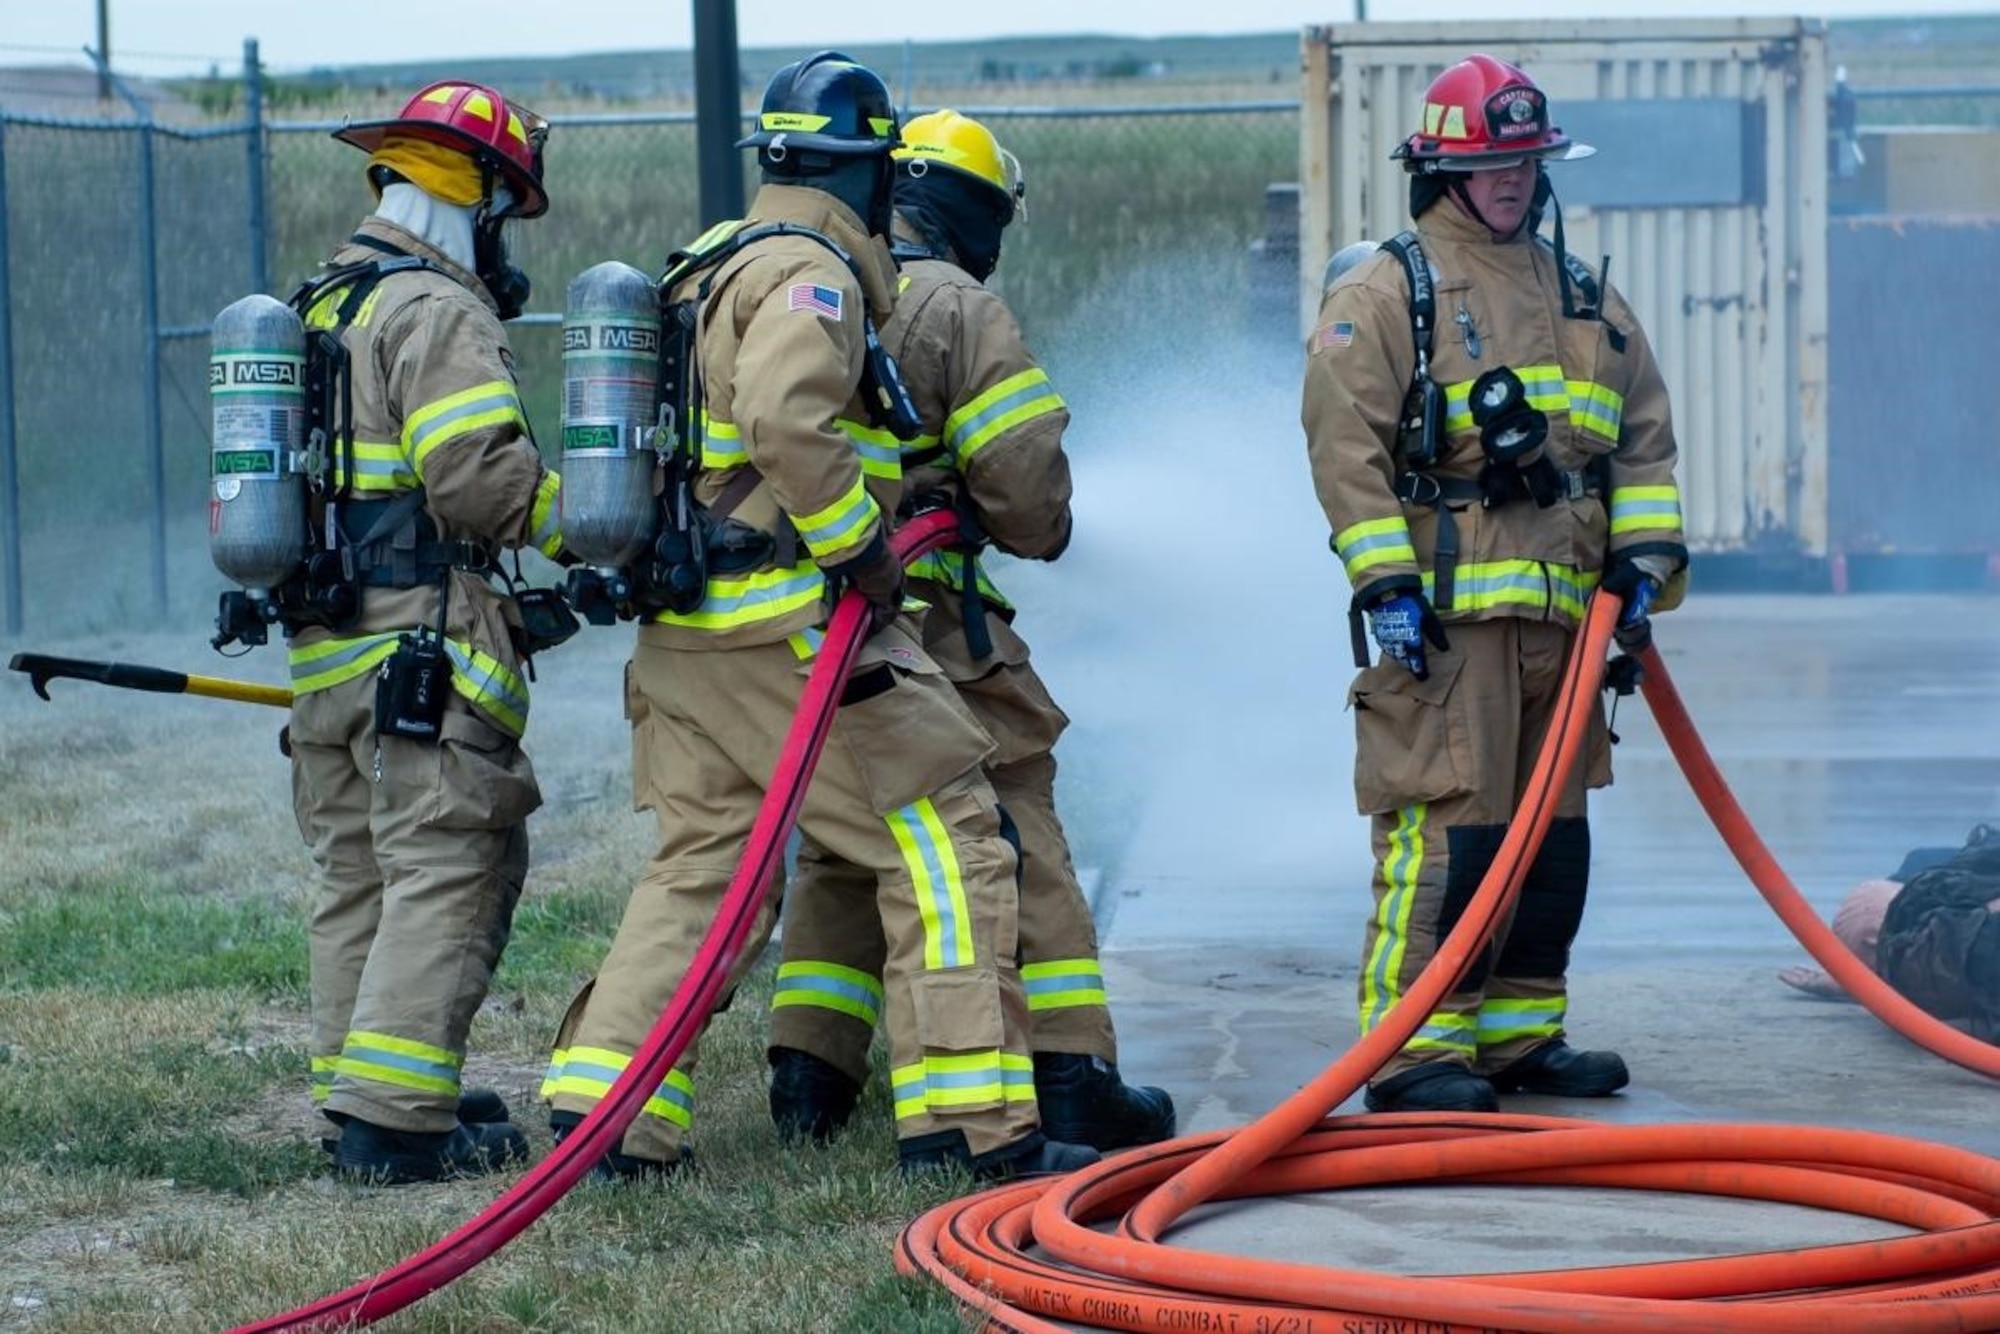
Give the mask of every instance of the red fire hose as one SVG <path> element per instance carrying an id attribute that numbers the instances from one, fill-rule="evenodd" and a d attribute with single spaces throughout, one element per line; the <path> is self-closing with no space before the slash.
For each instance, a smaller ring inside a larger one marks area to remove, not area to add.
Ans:
<path id="1" fill-rule="evenodd" d="M 233 1334 L 367 1325 L 400 1310 L 462 1276 L 529 1227 L 621 1140 L 626 1127 L 708 1017 L 755 921 L 764 888 L 772 879 L 833 720 L 838 696 L 866 636 L 867 605 L 860 593 L 849 591 L 837 604 L 740 864 L 685 979 L 628 1066 L 603 1099 L 552 1153 L 472 1219 L 432 1246 L 351 1287 L 300 1308 L 238 1328 Z M 895 534 L 892 544 L 905 563 L 957 537 L 957 519 L 950 511 L 919 514 Z"/>
<path id="2" fill-rule="evenodd" d="M 1427 1334 L 1782 1331 L 1899 1334 L 2000 1329 L 2000 1162 L 1972 1152 L 1874 1133 L 1773 1125 L 1626 1126 L 1537 1116 L 1410 1114 L 1327 1116 L 1409 1038 L 1462 973 L 1520 887 L 1585 735 L 1619 603 L 1599 592 L 1567 669 L 1561 701 L 1519 809 L 1489 873 L 1432 964 L 1371 1033 L 1294 1095 L 1251 1125 L 1128 1151 L 1064 1177 L 1012 1185 L 944 1204 L 917 1218 L 899 1238 L 898 1268 L 938 1280 L 996 1329 L 1041 1332 L 1086 1327 L 1261 1332 L 1421 1328 Z M 1602 1268 L 1420 1278 L 1208 1252 L 1163 1243 L 1175 1224 L 1203 1202 L 1412 1183 L 1576 1185 L 1716 1194 L 1837 1210 L 1915 1229 L 1912 1236 L 1799 1250 Z M 1923 1014 L 1852 958 L 1811 911 L 1756 837 L 1700 743 L 1657 651 L 1642 654 L 1645 695 L 1699 799 L 1766 898 L 1819 962 L 1878 1016 L 1930 1050 L 1986 1075 L 2000 1074 L 2000 1053 Z"/>

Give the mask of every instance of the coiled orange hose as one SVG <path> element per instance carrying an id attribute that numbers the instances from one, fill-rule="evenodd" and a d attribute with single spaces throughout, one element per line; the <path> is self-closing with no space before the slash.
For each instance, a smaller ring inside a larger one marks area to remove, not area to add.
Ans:
<path id="1" fill-rule="evenodd" d="M 898 1239 L 898 1268 L 934 1277 L 1000 1330 L 1057 1331 L 1080 1325 L 1119 1329 L 1216 1329 L 1258 1334 L 1396 1328 L 1413 1321 L 1427 1334 L 1790 1331 L 1896 1334 L 2000 1330 L 2000 1162 L 1969 1151 L 1867 1132 L 1770 1125 L 1629 1126 L 1532 1116 L 1410 1114 L 1327 1116 L 1403 1043 L 1464 971 L 1519 888 L 1582 743 L 1618 610 L 1617 598 L 1599 591 L 1571 656 L 1559 705 L 1519 810 L 1479 891 L 1423 976 L 1370 1033 L 1298 1092 L 1248 1126 L 1129 1151 L 1062 1178 L 1019 1183 L 947 1203 L 918 1217 Z M 1163 1243 L 1175 1223 L 1205 1201 L 1412 1183 L 1576 1185 L 1716 1194 L 1835 1210 L 1915 1229 L 1909 1236 L 1788 1251 L 1586 1269 L 1421 1278 L 1191 1250 Z M 1934 1052 L 1987 1075 L 2000 1074 L 2000 1053 L 1921 1013 L 1850 956 L 1797 893 L 1748 824 L 1695 733 L 1657 651 L 1642 653 L 1645 695 L 1704 807 L 1768 901 L 1819 962 L 1884 1021 Z"/>

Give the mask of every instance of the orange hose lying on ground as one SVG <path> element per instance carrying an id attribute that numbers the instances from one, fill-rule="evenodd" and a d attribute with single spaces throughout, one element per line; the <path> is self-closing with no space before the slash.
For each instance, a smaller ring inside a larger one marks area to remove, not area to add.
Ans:
<path id="1" fill-rule="evenodd" d="M 1252 1125 L 1128 1151 L 1061 1178 L 1018 1183 L 950 1202 L 919 1216 L 899 1238 L 898 1269 L 933 1276 L 998 1329 L 1041 1332 L 1073 1328 L 1232 1330 L 1244 1334 L 1401 1328 L 1392 1321 L 1419 1321 L 1424 1334 L 1789 1331 L 1895 1334 L 2000 1330 L 2000 1162 L 1974 1152 L 1881 1134 L 1795 1126 L 1700 1124 L 1646 1127 L 1504 1114 L 1395 1114 L 1327 1116 L 1409 1038 L 1482 948 L 1531 865 L 1592 714 L 1619 600 L 1598 592 L 1572 655 L 1555 717 L 1507 837 L 1472 902 L 1423 975 L 1360 1043 Z M 1714 1194 L 1835 1210 L 1915 1230 L 1908 1236 L 1800 1250 L 1585 1269 L 1419 1278 L 1184 1249 L 1162 1242 L 1177 1221 L 1206 1201 L 1413 1183 L 1583 1186 Z M 1643 654 L 1646 697 L 1710 817 L 1786 924 L 1844 986 L 1904 1035 L 1976 1071 L 2000 1074 L 1999 1053 L 1922 1014 L 1851 957 L 1798 895 L 1750 829 L 1695 734 L 1657 652 Z"/>

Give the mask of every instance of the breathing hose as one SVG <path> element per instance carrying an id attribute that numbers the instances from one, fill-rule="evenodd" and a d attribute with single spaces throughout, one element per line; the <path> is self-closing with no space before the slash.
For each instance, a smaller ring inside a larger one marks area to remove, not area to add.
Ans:
<path id="1" fill-rule="evenodd" d="M 1014 1183 L 932 1208 L 903 1230 L 895 1259 L 903 1273 L 930 1275 L 996 1329 L 1038 1334 L 1075 1328 L 1227 1330 L 1244 1334 L 1420 1328 L 1427 1334 L 1780 1331 L 1903 1334 L 2000 1330 L 2000 1162 L 1977 1153 L 1878 1133 L 1783 1125 L 1611 1125 L 1580 1119 L 1498 1114 L 1328 1115 L 1409 1039 L 1483 946 L 1523 881 L 1585 738 L 1620 602 L 1599 590 L 1575 645 L 1547 737 L 1502 846 L 1465 913 L 1411 989 L 1362 1040 L 1293 1095 L 1250 1125 L 1126 1151 L 1065 1176 Z M 1175 1224 L 1204 1202 L 1408 1184 L 1568 1185 L 1722 1195 L 1834 1210 L 1912 1229 L 1908 1236 L 1795 1250 L 1584 1269 L 1415 1277 L 1202 1251 L 1165 1243 Z M 1925 1015 L 1854 959 L 1812 912 L 1756 836 L 1700 742 L 1655 648 L 1640 654 L 1644 695 L 1704 808 L 1767 900 L 1815 958 L 1875 1014 L 1927 1049 L 1985 1075 L 2000 1074 L 2000 1053 Z"/>
<path id="2" fill-rule="evenodd" d="M 777 867 L 833 720 L 840 692 L 867 635 L 869 614 L 865 597 L 850 589 L 837 603 L 753 827 L 745 854 L 679 988 L 627 1067 L 601 1101 L 551 1153 L 477 1215 L 432 1246 L 351 1287 L 297 1309 L 236 1328 L 233 1334 L 364 1326 L 400 1310 L 462 1276 L 526 1229 L 583 1177 L 607 1150 L 615 1149 L 629 1123 L 708 1018 L 756 920 L 764 890 Z M 958 538 L 957 518 L 949 510 L 918 514 L 895 533 L 892 545 L 904 563 Z"/>

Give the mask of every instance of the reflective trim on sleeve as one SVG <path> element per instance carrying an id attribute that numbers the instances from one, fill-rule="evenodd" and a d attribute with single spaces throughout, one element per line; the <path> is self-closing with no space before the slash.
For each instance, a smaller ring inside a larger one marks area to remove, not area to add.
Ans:
<path id="1" fill-rule="evenodd" d="M 872 536 L 881 516 L 880 508 L 866 490 L 863 479 L 857 478 L 845 494 L 825 508 L 793 517 L 802 539 L 817 560 L 830 563 L 855 552 Z"/>
<path id="2" fill-rule="evenodd" d="M 359 493 L 399 492 L 413 489 L 418 482 L 400 443 L 355 440 L 353 447 L 353 477 L 350 490 Z M 347 469 L 342 447 L 330 446 L 332 457 L 330 466 L 335 489 L 347 486 Z"/>
<path id="3" fill-rule="evenodd" d="M 1358 588 L 1366 581 L 1361 576 L 1374 567 L 1391 563 L 1416 564 L 1416 555 L 1407 522 L 1400 514 L 1389 518 L 1369 520 L 1349 526 L 1335 536 L 1335 550 L 1342 562 L 1350 582 Z"/>
<path id="4" fill-rule="evenodd" d="M 749 464 L 748 452 L 742 443 L 739 428 L 732 423 L 713 417 L 703 408 L 700 421 L 700 466 L 705 470 L 722 471 Z"/>
<path id="5" fill-rule="evenodd" d="M 420 481 L 430 452 L 440 445 L 471 432 L 513 422 L 525 433 L 528 427 L 513 383 L 498 379 L 474 386 L 425 405 L 406 419 L 402 434 L 403 448 Z"/>
<path id="6" fill-rule="evenodd" d="M 944 441 L 962 471 L 977 452 L 1007 429 L 1066 406 L 1040 368 L 1032 368 L 1004 379 L 953 412 L 945 424 Z"/>
<path id="7" fill-rule="evenodd" d="M 1636 531 L 1658 530 L 1680 532 L 1682 524 L 1681 509 L 1677 485 L 1665 485 L 1614 487 L 1610 502 L 1610 534 L 1616 536 Z"/>
<path id="8" fill-rule="evenodd" d="M 906 574 L 913 579 L 927 579 L 955 590 L 963 590 L 965 556 L 954 550 L 937 550 L 919 557 L 906 565 Z M 983 562 L 975 559 L 974 567 L 978 588 L 984 603 L 1010 610 L 1014 606 L 989 578 Z"/>
<path id="9" fill-rule="evenodd" d="M 561 552 L 560 513 L 561 478 L 554 470 L 545 471 L 538 485 L 530 516 L 529 545 L 554 560 Z"/>
<path id="10" fill-rule="evenodd" d="M 836 418 L 834 425 L 844 433 L 859 455 L 863 473 L 867 476 L 890 481 L 900 481 L 902 477 L 902 453 L 904 446 L 890 431 L 864 425 L 847 418 Z"/>

